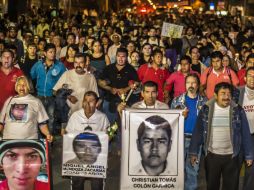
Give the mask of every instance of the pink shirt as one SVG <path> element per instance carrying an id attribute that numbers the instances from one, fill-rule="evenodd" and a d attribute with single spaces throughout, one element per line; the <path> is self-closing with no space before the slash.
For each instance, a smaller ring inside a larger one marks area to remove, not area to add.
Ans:
<path id="1" fill-rule="evenodd" d="M 177 97 L 185 92 L 186 92 L 185 83 L 185 77 L 186 77 L 182 72 L 178 71 L 177 71 L 173 73 L 167 78 L 167 80 L 166 81 L 168 86 L 174 86 L 174 95 L 172 96 Z M 190 71 L 191 74 L 195 73 L 199 77 L 200 77 L 199 73 L 198 73 L 194 71 Z M 172 90 L 171 88 L 170 91 Z"/>
<path id="2" fill-rule="evenodd" d="M 211 68 L 207 68 L 202 74 L 200 79 L 201 85 L 203 85 L 207 84 L 206 87 L 206 95 L 208 99 L 211 99 L 214 95 L 214 89 L 217 83 L 224 82 L 231 83 L 230 77 L 228 75 L 226 68 L 220 73 L 218 75 L 213 69 L 209 75 L 208 73 L 210 69 Z M 230 68 L 230 72 L 233 85 L 236 86 L 239 84 L 239 80 L 235 72 L 231 69 Z M 208 78 L 207 76 L 208 74 Z"/>

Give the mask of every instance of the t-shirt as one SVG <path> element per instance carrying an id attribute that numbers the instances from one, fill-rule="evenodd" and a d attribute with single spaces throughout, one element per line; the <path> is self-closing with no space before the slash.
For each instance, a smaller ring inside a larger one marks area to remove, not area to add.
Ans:
<path id="1" fill-rule="evenodd" d="M 63 84 L 67 84 L 67 88 L 70 89 L 74 90 L 73 91 L 71 95 L 75 96 L 78 100 L 79 101 L 74 104 L 72 104 L 68 99 L 67 102 L 68 106 L 70 107 L 71 113 L 72 113 L 82 108 L 83 97 L 84 97 L 85 92 L 90 91 L 94 91 L 98 96 L 98 89 L 96 80 L 92 73 L 86 73 L 82 75 L 77 74 L 75 70 L 76 69 L 72 69 L 63 73 L 63 74 L 60 78 L 56 84 L 53 88 L 53 90 L 57 91 L 59 89 L 63 87 Z"/>
<path id="2" fill-rule="evenodd" d="M 4 124 L 3 139 L 38 139 L 38 124 L 46 122 L 49 119 L 44 107 L 40 100 L 29 94 L 27 96 L 21 97 L 10 97 L 5 103 L 0 116 L 0 122 Z"/>
<path id="3" fill-rule="evenodd" d="M 249 90 L 245 90 L 245 92 L 242 106 L 246 114 L 246 116 L 248 120 L 250 131 L 251 135 L 252 134 L 254 133 L 254 98 L 253 94 L 252 96 L 249 95 L 248 97 L 248 91 Z M 246 87 L 244 88 L 246 89 Z"/>
<path id="4" fill-rule="evenodd" d="M 197 106 L 198 97 L 194 98 L 190 98 L 190 97 L 186 95 L 186 96 L 185 100 L 186 106 L 188 109 L 189 110 L 187 118 L 185 119 L 184 126 L 184 133 L 187 134 L 192 134 L 194 128 L 196 123 L 198 113 Z"/>
<path id="5" fill-rule="evenodd" d="M 98 110 L 96 110 L 94 114 L 89 118 L 87 118 L 84 112 L 84 109 L 80 109 L 72 114 L 69 120 L 67 125 L 66 130 L 68 133 L 75 132 L 84 132 L 84 131 L 87 127 L 91 127 L 92 129 L 92 131 L 102 131 L 106 132 L 106 131 L 109 126 L 109 122 L 107 116 L 103 113 Z"/>
<path id="6" fill-rule="evenodd" d="M 152 106 L 147 106 L 144 101 L 145 100 L 138 102 L 132 105 L 131 108 L 138 109 L 169 109 L 169 106 L 166 104 L 157 100 L 156 100 L 154 105 Z"/>
<path id="7" fill-rule="evenodd" d="M 213 68 L 211 72 L 210 71 L 211 68 L 207 68 L 201 75 L 200 81 L 202 86 L 206 84 L 206 94 L 208 99 L 210 99 L 213 97 L 214 93 L 214 89 L 217 83 L 224 82 L 231 83 L 230 76 L 229 78 L 228 72 L 226 66 L 223 71 L 220 73 L 215 72 Z M 239 81 L 237 76 L 233 70 L 231 69 L 230 68 L 230 72 L 233 85 L 236 86 L 239 84 Z"/>
<path id="8" fill-rule="evenodd" d="M 215 104 L 213 116 L 211 128 L 210 140 L 208 148 L 209 151 L 216 154 L 223 155 L 233 154 L 233 148 L 231 140 L 230 123 L 229 116 L 229 112 L 230 106 L 229 106 L 225 108 L 220 107 L 216 102 Z"/>

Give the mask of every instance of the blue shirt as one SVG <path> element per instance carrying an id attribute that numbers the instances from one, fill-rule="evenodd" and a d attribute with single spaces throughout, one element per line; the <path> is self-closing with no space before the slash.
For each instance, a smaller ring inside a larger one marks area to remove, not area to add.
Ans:
<path id="1" fill-rule="evenodd" d="M 198 97 L 194 98 L 194 99 L 189 97 L 189 96 L 186 95 L 185 101 L 186 105 L 186 106 L 188 109 L 189 110 L 187 118 L 185 119 L 184 126 L 184 133 L 187 134 L 192 134 L 194 128 L 196 123 L 198 113 L 197 106 Z"/>

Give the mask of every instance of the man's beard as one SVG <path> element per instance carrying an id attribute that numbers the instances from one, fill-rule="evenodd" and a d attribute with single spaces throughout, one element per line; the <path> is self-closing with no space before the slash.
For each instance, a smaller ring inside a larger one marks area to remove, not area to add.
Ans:
<path id="1" fill-rule="evenodd" d="M 188 90 L 188 92 L 193 93 L 195 92 L 195 89 L 193 87 L 189 87 Z"/>

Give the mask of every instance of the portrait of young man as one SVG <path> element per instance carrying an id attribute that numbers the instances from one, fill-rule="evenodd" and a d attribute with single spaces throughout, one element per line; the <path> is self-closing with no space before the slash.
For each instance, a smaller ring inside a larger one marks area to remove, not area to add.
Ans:
<path id="1" fill-rule="evenodd" d="M 37 178 L 40 172 L 41 166 L 46 162 L 45 149 L 44 143 L 40 141 L 30 140 L 9 140 L 7 141 L 3 141 L 0 145 L 0 164 L 3 169 L 4 174 L 6 177 L 6 179 L 0 182 L 0 189 L 3 190 L 49 190 L 50 188 L 49 183 L 40 181 Z"/>
<path id="2" fill-rule="evenodd" d="M 94 164 L 97 160 L 98 157 L 101 152 L 101 143 L 99 139 L 98 135 L 88 132 L 83 132 L 85 133 L 81 133 L 76 136 L 73 141 L 73 150 L 76 156 L 75 158 L 68 161 L 67 162 L 67 163 L 84 164 Z"/>
<path id="3" fill-rule="evenodd" d="M 172 131 L 171 126 L 167 120 L 162 117 L 158 115 L 154 115 L 149 117 L 139 125 L 137 132 L 137 138 L 136 142 L 137 144 L 137 148 L 139 152 L 141 157 L 141 161 L 134 169 L 136 175 L 147 175 L 151 176 L 168 175 L 170 174 L 170 165 L 167 161 L 168 155 L 171 149 L 172 139 Z"/>

